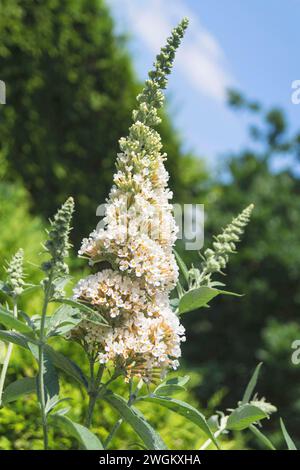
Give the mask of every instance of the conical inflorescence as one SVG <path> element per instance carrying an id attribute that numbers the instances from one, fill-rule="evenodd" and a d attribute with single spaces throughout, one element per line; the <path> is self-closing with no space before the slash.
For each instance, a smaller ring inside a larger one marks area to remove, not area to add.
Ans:
<path id="1" fill-rule="evenodd" d="M 162 91 L 166 86 L 176 51 L 184 34 L 188 22 L 185 18 L 174 30 L 159 54 L 143 90 L 137 98 L 138 106 L 133 112 L 133 123 L 130 128 L 128 137 L 120 139 L 120 152 L 117 158 L 114 184 L 105 205 L 105 215 L 101 226 L 92 232 L 88 238 L 84 239 L 79 254 L 89 258 L 91 264 L 101 267 L 101 262 L 106 261 L 111 267 L 81 280 L 74 289 L 74 298 L 90 303 L 108 320 L 109 328 L 86 321 L 82 322 L 77 333 L 81 334 L 91 353 L 97 351 L 98 360 L 103 364 L 111 363 L 119 369 L 123 370 L 127 378 L 137 376 L 150 381 L 157 373 L 162 374 L 169 368 L 176 368 L 181 353 L 180 344 L 184 339 L 184 328 L 169 306 L 169 294 L 176 284 L 178 277 L 178 270 L 172 249 L 175 242 L 177 229 L 170 202 L 172 194 L 168 187 L 169 176 L 164 166 L 166 155 L 161 152 L 162 146 L 160 135 L 154 128 L 160 121 L 158 111 L 164 100 Z"/>

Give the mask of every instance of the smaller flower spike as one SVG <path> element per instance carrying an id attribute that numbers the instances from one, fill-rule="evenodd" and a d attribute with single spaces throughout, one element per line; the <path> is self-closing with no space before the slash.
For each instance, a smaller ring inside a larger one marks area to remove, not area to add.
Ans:
<path id="1" fill-rule="evenodd" d="M 72 197 L 67 199 L 67 200 L 57 212 L 54 217 L 54 221 L 50 221 L 51 224 L 51 228 L 48 233 L 48 239 L 44 246 L 45 250 L 50 254 L 50 259 L 42 264 L 41 268 L 48 276 L 45 282 L 47 285 L 51 276 L 52 280 L 56 278 L 68 274 L 68 267 L 64 260 L 67 257 L 70 246 L 69 239 L 69 235 L 71 228 L 71 220 L 74 209 L 74 201 Z"/>
<path id="2" fill-rule="evenodd" d="M 211 274 L 222 271 L 226 266 L 230 254 L 235 252 L 236 245 L 240 240 L 240 235 L 242 235 L 246 226 L 249 222 L 254 205 L 252 203 L 240 213 L 237 217 L 233 219 L 231 223 L 226 226 L 222 233 L 215 237 L 215 241 L 213 244 L 213 249 L 207 249 L 204 253 L 204 261 L 202 265 L 203 270 L 202 275 L 204 279 L 201 284 L 209 283 Z"/>
<path id="3" fill-rule="evenodd" d="M 24 253 L 22 249 L 19 249 L 15 255 L 13 256 L 6 269 L 7 274 L 7 278 L 6 287 L 11 295 L 15 297 L 19 295 L 23 292 L 24 281 L 23 264 Z"/>

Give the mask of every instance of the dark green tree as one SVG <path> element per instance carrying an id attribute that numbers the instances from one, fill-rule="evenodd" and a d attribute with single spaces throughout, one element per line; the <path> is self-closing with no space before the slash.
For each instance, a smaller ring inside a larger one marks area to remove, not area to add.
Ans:
<path id="1" fill-rule="evenodd" d="M 0 29 L 0 63 L 1 79 L 7 83 L 7 104 L 1 107 L 0 124 L 0 151 L 3 173 L 4 157 L 8 168 L 5 176 L 12 180 L 21 180 L 32 196 L 34 210 L 48 218 L 68 196 L 72 195 L 75 199 L 77 209 L 74 219 L 74 239 L 77 246 L 81 237 L 88 234 L 95 221 L 97 205 L 104 202 L 112 182 L 112 176 L 119 138 L 126 134 L 139 88 L 125 44 L 124 38 L 117 38 L 114 32 L 114 23 L 103 0 L 27 0 L 1 0 Z M 180 144 L 168 120 L 164 119 L 160 129 L 168 156 L 168 168 L 171 174 L 171 180 L 178 196 L 189 187 L 189 182 L 181 181 Z M 201 166 L 199 176 L 204 172 Z"/>

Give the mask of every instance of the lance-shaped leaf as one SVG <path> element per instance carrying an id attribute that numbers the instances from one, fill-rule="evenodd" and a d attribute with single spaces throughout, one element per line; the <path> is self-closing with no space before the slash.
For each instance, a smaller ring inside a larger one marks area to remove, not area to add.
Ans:
<path id="1" fill-rule="evenodd" d="M 195 424 L 213 441 L 218 449 L 218 444 L 203 414 L 201 413 L 195 408 L 189 404 L 179 400 L 168 397 L 163 397 L 152 395 L 145 397 L 141 397 L 142 400 L 153 403 L 163 406 L 180 415 L 186 418 Z"/>
<path id="2" fill-rule="evenodd" d="M 18 380 L 8 385 L 5 389 L 3 393 L 3 397 L 2 402 L 4 406 L 16 400 L 22 396 L 27 395 L 33 393 L 37 391 L 37 378 L 25 377 Z"/>
<path id="3" fill-rule="evenodd" d="M 53 365 L 77 381 L 86 388 L 88 387 L 88 381 L 85 375 L 79 366 L 65 356 L 61 353 L 56 351 L 48 345 L 46 345 L 45 350 L 52 361 Z"/>
<path id="4" fill-rule="evenodd" d="M 289 450 L 297 450 L 296 446 L 289 434 L 282 419 L 280 417 L 280 423 L 282 432 L 287 445 Z"/>
<path id="5" fill-rule="evenodd" d="M 269 416 L 261 409 L 253 405 L 249 404 L 244 404 L 235 409 L 229 416 L 227 422 L 226 428 L 230 430 L 237 430 L 239 431 L 248 428 L 252 424 L 263 419 Z"/>
<path id="6" fill-rule="evenodd" d="M 181 298 L 179 304 L 178 313 L 183 314 L 194 310 L 202 307 L 206 307 L 207 305 L 212 299 L 221 294 L 239 296 L 241 295 L 230 292 L 214 288 L 203 286 L 189 291 L 184 294 Z"/>
<path id="7" fill-rule="evenodd" d="M 143 441 L 149 450 L 167 449 L 167 448 L 161 437 L 159 435 L 146 420 L 142 413 L 137 409 L 132 406 L 129 407 L 125 399 L 118 395 L 117 395 L 110 391 L 108 391 L 104 398 L 120 415 L 135 431 Z"/>
<path id="8" fill-rule="evenodd" d="M 10 342 L 22 347 L 26 349 L 29 349 L 28 344 L 31 343 L 38 345 L 38 341 L 30 336 L 20 333 L 12 331 L 2 330 L 0 330 L 0 339 L 1 339 L 6 342 Z"/>
<path id="9" fill-rule="evenodd" d="M 257 437 L 260 442 L 265 445 L 268 449 L 272 450 L 276 450 L 276 449 L 270 440 L 255 426 L 251 424 L 249 427 L 249 428 L 253 434 Z"/>
<path id="10" fill-rule="evenodd" d="M 59 414 L 52 414 L 49 419 L 52 423 L 54 425 L 63 430 L 67 434 L 75 438 L 81 445 L 85 450 L 103 450 L 103 446 L 99 438 L 87 428 L 73 421 L 69 418 L 63 415 Z"/>
<path id="11" fill-rule="evenodd" d="M 32 333 L 32 329 L 26 324 L 14 317 L 11 312 L 10 312 L 2 307 L 0 307 L 0 324 L 6 327 L 7 328 L 15 330 L 21 333 Z"/>
<path id="12" fill-rule="evenodd" d="M 189 274 L 188 269 L 186 265 L 178 253 L 174 248 L 173 250 L 174 254 L 178 265 L 180 270 L 184 277 L 184 278 L 188 284 L 189 278 Z"/>
<path id="13" fill-rule="evenodd" d="M 259 363 L 255 369 L 255 370 L 246 388 L 241 404 L 245 404 L 249 402 L 256 386 L 262 363 Z"/>
<path id="14" fill-rule="evenodd" d="M 45 396 L 45 413 L 49 413 L 57 403 L 59 400 L 59 384 L 58 375 L 54 365 L 50 356 L 47 352 L 44 352 L 43 359 L 43 373 Z"/>
<path id="15" fill-rule="evenodd" d="M 79 366 L 65 356 L 61 353 L 56 351 L 48 345 L 45 345 L 45 350 L 48 354 L 52 361 L 55 367 L 56 367 L 77 381 L 86 388 L 88 387 L 88 381 L 85 375 Z M 38 355 L 37 352 L 38 341 L 34 339 L 23 334 L 8 331 L 4 330 L 0 330 L 0 339 L 6 342 L 11 342 L 26 349 L 31 351 L 37 360 Z"/>

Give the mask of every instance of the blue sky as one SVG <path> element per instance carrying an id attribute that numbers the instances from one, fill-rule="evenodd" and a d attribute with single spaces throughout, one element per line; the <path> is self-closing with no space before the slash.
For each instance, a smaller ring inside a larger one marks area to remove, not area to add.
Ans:
<path id="1" fill-rule="evenodd" d="M 232 150 L 237 150 L 247 144 L 246 118 L 229 110 L 225 103 L 226 87 L 234 87 L 246 93 L 250 98 L 257 99 L 267 106 L 276 104 L 285 109 L 293 129 L 299 128 L 300 105 L 291 104 L 291 84 L 293 80 L 300 79 L 299 54 L 298 45 L 300 41 L 299 23 L 300 15 L 300 0 L 116 0 L 108 0 L 117 24 L 117 31 L 129 33 L 129 48 L 134 58 L 135 67 L 140 78 L 144 80 L 154 58 L 172 27 L 184 16 L 189 16 L 190 25 L 176 60 L 168 89 L 169 106 L 175 125 L 182 137 L 185 149 L 193 151 L 198 155 L 207 157 L 208 162 L 214 165 L 220 161 L 223 153 Z"/>

